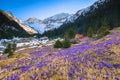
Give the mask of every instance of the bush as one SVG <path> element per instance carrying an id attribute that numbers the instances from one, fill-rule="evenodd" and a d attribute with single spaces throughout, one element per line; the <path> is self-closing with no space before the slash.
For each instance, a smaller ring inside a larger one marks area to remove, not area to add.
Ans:
<path id="1" fill-rule="evenodd" d="M 15 42 L 12 46 L 12 50 L 15 51 L 16 50 L 16 46 Z"/>
<path id="2" fill-rule="evenodd" d="M 63 44 L 62 46 L 62 42 L 61 42 L 58 40 L 57 40 L 54 45 L 54 48 L 62 48 Z"/>
<path id="3" fill-rule="evenodd" d="M 4 53 L 8 53 L 8 57 L 10 57 L 14 55 L 13 52 L 14 52 L 16 48 L 16 44 L 8 44 L 7 48 L 5 49 Z"/>
<path id="4" fill-rule="evenodd" d="M 65 40 L 61 42 L 58 40 L 57 40 L 54 45 L 54 48 L 68 48 L 72 45 L 71 44 L 69 40 Z"/>
<path id="5" fill-rule="evenodd" d="M 107 30 L 103 32 L 104 33 L 98 34 L 99 35 L 95 38 L 99 39 L 111 33 L 109 32 L 111 31 Z"/>
<path id="6" fill-rule="evenodd" d="M 14 55 L 12 51 L 10 51 L 8 55 L 8 57 L 12 57 Z"/>
<path id="7" fill-rule="evenodd" d="M 7 48 L 5 49 L 4 53 L 9 53 L 11 50 L 11 44 L 8 44 Z"/>
<path id="8" fill-rule="evenodd" d="M 71 45 L 70 41 L 68 40 L 64 40 L 63 43 L 63 48 L 69 48 Z"/>

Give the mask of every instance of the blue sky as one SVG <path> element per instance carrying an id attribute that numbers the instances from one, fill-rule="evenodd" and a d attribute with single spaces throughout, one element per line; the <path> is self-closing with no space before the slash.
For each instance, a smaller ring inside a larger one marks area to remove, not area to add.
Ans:
<path id="1" fill-rule="evenodd" d="M 73 14 L 75 13 L 79 10 L 83 8 L 85 8 L 93 4 L 96 0 L 0 0 L 0 9 L 4 10 L 5 11 L 10 11 L 18 18 L 22 20 L 25 20 L 31 17 L 35 17 L 41 19 L 43 19 L 54 15 L 60 13 L 64 13 L 62 12 L 67 13 Z"/>

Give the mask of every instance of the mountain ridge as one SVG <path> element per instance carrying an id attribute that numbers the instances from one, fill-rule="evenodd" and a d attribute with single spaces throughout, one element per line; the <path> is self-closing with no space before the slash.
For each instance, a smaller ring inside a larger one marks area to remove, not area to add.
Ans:
<path id="1" fill-rule="evenodd" d="M 0 10 L 0 40 L 2 38 L 6 38 L 21 37 L 25 37 L 26 35 L 26 37 L 37 33 L 37 32 L 33 30 L 34 29 L 27 27 L 29 26 L 26 26 L 20 22 L 17 18 L 13 17 L 12 13 L 8 12 L 10 13 L 6 13 L 2 10 Z"/>
<path id="2" fill-rule="evenodd" d="M 46 31 L 50 30 L 54 30 L 55 28 L 59 28 L 62 24 L 68 21 L 69 21 L 72 16 L 71 14 L 65 13 L 59 13 L 61 14 L 57 14 L 53 16 L 46 18 L 43 20 L 38 19 L 33 17 L 34 18 L 30 18 L 25 21 L 24 20 L 24 24 L 25 24 L 31 27 L 32 28 L 33 28 L 41 34 L 45 32 Z"/>
<path id="3" fill-rule="evenodd" d="M 108 0 L 97 0 L 95 3 L 88 7 L 84 9 L 80 10 L 75 14 L 74 15 L 75 19 L 74 17 L 75 20 L 71 22 L 67 23 L 65 23 L 60 27 L 59 28 L 54 30 L 55 31 L 48 31 L 43 34 L 43 36 L 45 35 L 49 37 L 53 37 L 62 36 L 62 38 L 67 31 L 68 30 L 71 28 L 77 32 L 75 33 L 78 33 L 86 35 L 87 33 L 88 28 L 91 27 L 92 27 L 92 28 L 94 32 L 95 35 L 97 32 L 101 27 L 102 26 L 107 26 L 111 29 L 112 29 L 117 26 L 119 27 L 120 25 L 120 15 L 119 17 L 120 12 L 119 7 L 120 9 L 119 3 L 120 5 L 120 1 Z M 54 35 L 55 34 L 57 35 Z"/>

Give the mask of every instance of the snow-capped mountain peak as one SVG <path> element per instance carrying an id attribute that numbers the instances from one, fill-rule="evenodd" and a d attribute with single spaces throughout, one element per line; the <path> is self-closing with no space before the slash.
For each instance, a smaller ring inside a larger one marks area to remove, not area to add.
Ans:
<path id="1" fill-rule="evenodd" d="M 42 34 L 43 32 L 44 34 L 44 31 L 52 30 L 56 28 L 58 28 L 64 23 L 68 21 L 69 21 L 72 16 L 73 15 L 71 15 L 67 13 L 59 13 L 61 14 L 57 14 L 48 18 L 44 19 L 45 20 L 40 20 L 36 18 L 30 18 L 24 22 L 24 23 L 32 28 L 33 28 L 37 31 Z"/>
<path id="2" fill-rule="evenodd" d="M 61 14 L 57 14 L 51 17 L 47 18 L 48 19 L 55 20 L 59 20 L 67 18 L 71 15 L 67 13 L 59 13 Z M 45 20 L 46 20 L 46 19 L 45 18 Z"/>
<path id="3" fill-rule="evenodd" d="M 39 22 L 42 21 L 34 17 L 32 17 L 30 18 L 27 20 L 25 20 L 29 23 Z"/>
<path id="4" fill-rule="evenodd" d="M 100 4 L 103 4 L 105 0 L 98 0 L 100 1 L 96 1 L 93 5 L 86 8 L 82 9 L 78 11 L 77 12 L 77 13 L 73 15 L 74 14 L 63 13 L 57 14 L 48 18 L 47 18 L 43 20 L 38 19 L 33 17 L 31 18 L 30 18 L 24 22 L 24 23 L 37 31 L 42 34 L 43 33 L 46 31 L 56 29 L 54 28 L 58 28 L 65 23 L 74 22 L 78 17 L 82 15 L 83 16 L 85 16 L 88 12 L 92 12 L 93 11 L 97 8 L 98 8 L 99 3 Z"/>

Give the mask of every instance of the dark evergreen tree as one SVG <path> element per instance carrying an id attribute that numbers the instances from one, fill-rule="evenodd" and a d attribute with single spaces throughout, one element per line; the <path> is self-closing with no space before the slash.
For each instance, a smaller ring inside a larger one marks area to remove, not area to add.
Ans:
<path id="1" fill-rule="evenodd" d="M 16 48 L 16 44 L 14 43 L 12 44 L 8 44 L 7 48 L 5 49 L 4 53 L 7 53 L 8 55 L 8 57 L 10 57 L 14 55 L 13 52 L 14 52 Z"/>
<path id="2" fill-rule="evenodd" d="M 92 37 L 93 35 L 93 31 L 92 27 L 89 27 L 88 32 L 87 30 L 87 35 L 88 37 Z"/>
<path id="3" fill-rule="evenodd" d="M 66 33 L 65 35 L 65 39 L 73 39 L 75 36 L 75 31 L 73 29 L 69 29 Z"/>
<path id="4" fill-rule="evenodd" d="M 103 22 L 101 27 L 98 32 L 98 38 L 100 38 L 109 34 L 110 34 L 110 30 L 106 20 L 106 18 Z"/>
<path id="5" fill-rule="evenodd" d="M 13 43 L 12 48 L 13 52 L 14 51 L 16 50 L 16 45 L 17 44 Z"/>
<path id="6" fill-rule="evenodd" d="M 4 53 L 8 53 L 11 52 L 11 44 L 8 44 L 8 45 L 5 50 Z"/>

